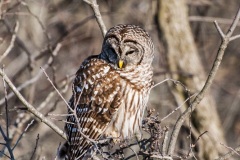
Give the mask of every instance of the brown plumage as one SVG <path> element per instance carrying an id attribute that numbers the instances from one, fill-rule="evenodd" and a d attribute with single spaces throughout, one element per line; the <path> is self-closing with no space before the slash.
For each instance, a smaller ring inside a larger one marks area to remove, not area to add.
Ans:
<path id="1" fill-rule="evenodd" d="M 152 84 L 152 70 L 151 65 L 153 58 L 153 44 L 151 39 L 145 31 L 139 27 L 134 25 L 117 25 L 109 30 L 107 33 L 103 43 L 102 52 L 98 55 L 87 58 L 82 64 L 76 74 L 72 89 L 73 91 L 73 95 L 69 102 L 69 106 L 73 109 L 77 116 L 72 115 L 72 110 L 69 109 L 69 114 L 65 128 L 68 139 L 67 143 L 65 145 L 65 159 L 82 159 L 83 155 L 94 145 L 78 131 L 80 131 L 90 139 L 95 140 L 106 137 L 121 139 L 129 138 L 135 134 L 139 134 L 142 119 Z"/>

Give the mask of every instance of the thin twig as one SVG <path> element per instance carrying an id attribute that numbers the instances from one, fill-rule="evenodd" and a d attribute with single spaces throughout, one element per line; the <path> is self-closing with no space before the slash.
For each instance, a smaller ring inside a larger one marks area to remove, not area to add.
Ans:
<path id="1" fill-rule="evenodd" d="M 5 107 L 6 121 L 6 135 L 8 139 L 9 137 L 9 118 L 8 109 L 8 105 L 7 92 L 6 85 L 4 77 L 2 77 L 4 89 L 4 93 L 5 97 L 4 95 L 5 99 Z M 4 66 L 2 69 L 3 73 L 4 71 Z"/>
<path id="2" fill-rule="evenodd" d="M 9 143 L 9 139 L 5 134 L 0 125 L 0 131 L 2 135 L 2 136 L 4 139 L 6 143 L 6 145 L 5 145 L 7 148 L 10 155 L 10 159 L 13 160 L 14 160 L 14 155 L 12 151 L 11 147 Z"/>
<path id="3" fill-rule="evenodd" d="M 232 155 L 236 154 L 236 152 L 240 152 L 240 146 L 237 147 L 233 149 L 232 147 L 231 151 L 220 157 L 214 160 L 225 160 L 229 159 Z M 239 156 L 239 153 L 238 154 Z"/>
<path id="4" fill-rule="evenodd" d="M 38 22 L 41 27 L 41 29 L 42 29 L 45 36 L 48 42 L 48 44 L 49 44 L 51 37 L 49 37 L 49 35 L 47 33 L 46 29 L 43 24 L 42 22 L 37 15 L 33 13 L 27 3 L 23 1 L 21 1 L 21 4 L 27 8 L 27 10 L 31 16 L 33 16 Z"/>
<path id="5" fill-rule="evenodd" d="M 38 80 L 41 76 L 42 75 L 42 71 L 39 71 L 33 78 L 28 80 L 19 86 L 17 88 L 18 91 L 20 91 L 25 88 L 27 87 Z M 7 97 L 9 99 L 13 97 L 14 96 L 14 92 L 12 92 L 8 94 Z M 2 105 L 5 101 L 5 100 L 3 97 L 0 101 L 0 105 Z M 45 67 L 43 68 L 45 68 L 49 67 L 47 66 Z"/>
<path id="6" fill-rule="evenodd" d="M 232 151 L 239 156 L 240 156 L 240 153 L 239 153 L 234 149 L 233 148 L 226 145 L 222 143 L 219 143 L 222 145 L 226 148 Z"/>
<path id="7" fill-rule="evenodd" d="M 218 24 L 218 23 L 215 19 L 214 24 L 220 35 L 222 39 L 226 36 L 225 35 Z"/>
<path id="8" fill-rule="evenodd" d="M 232 41 L 237 39 L 240 38 L 240 34 L 235 36 L 230 37 L 229 41 Z"/>
<path id="9" fill-rule="evenodd" d="M 197 93 L 194 94 L 186 99 L 183 103 L 176 108 L 166 116 L 165 117 L 161 119 L 161 121 L 165 120 L 167 118 L 179 109 L 189 100 L 193 97 L 197 95 Z"/>
<path id="10" fill-rule="evenodd" d="M 16 40 L 15 40 L 16 42 L 22 49 L 27 55 L 28 57 L 28 62 L 29 64 L 27 65 L 31 66 L 32 62 L 33 59 L 31 59 L 31 55 L 32 55 L 28 48 L 27 47 L 24 42 L 20 37 L 16 35 Z M 4 23 L 3 24 L 7 27 L 6 28 L 9 30 L 7 31 L 13 35 L 14 33 L 11 29 L 9 22 L 5 19 L 1 19 L 0 21 Z"/>
<path id="11" fill-rule="evenodd" d="M 1 56 L 0 58 L 0 62 L 9 54 L 12 49 L 13 49 L 16 38 L 17 37 L 16 34 L 19 28 L 19 23 L 17 20 L 15 27 L 11 40 L 10 44 L 6 50 Z"/>
<path id="12" fill-rule="evenodd" d="M 21 139 L 24 134 L 25 133 L 26 133 L 29 127 L 33 124 L 34 120 L 32 120 L 27 126 L 23 132 L 21 134 L 13 147 L 12 149 L 13 151 Z"/>
<path id="13" fill-rule="evenodd" d="M 1 154 L 0 155 L 2 154 L 3 155 L 9 158 L 10 159 L 12 158 L 6 154 L 2 151 L 0 151 Z M 0 157 L 1 157 L 2 156 L 0 156 Z"/>
<path id="14" fill-rule="evenodd" d="M 99 10 L 99 5 L 97 4 L 97 0 L 83 0 L 84 2 L 90 5 L 93 10 L 98 24 L 101 30 L 103 36 L 104 38 L 107 32 L 107 30 L 102 18 L 101 14 Z"/>
<path id="15" fill-rule="evenodd" d="M 164 132 L 164 138 L 162 144 L 162 155 L 166 155 L 167 153 L 167 149 L 168 135 L 169 131 L 168 127 L 165 127 Z"/>
<path id="16" fill-rule="evenodd" d="M 168 78 L 164 80 L 153 85 L 151 88 L 152 89 L 161 84 L 167 81 L 174 81 L 172 82 L 176 83 L 176 80 L 170 79 Z"/>
<path id="17" fill-rule="evenodd" d="M 136 151 L 133 150 L 135 149 L 132 149 L 128 144 L 128 148 L 134 153 L 136 159 L 139 160 L 138 153 L 137 155 Z"/>
<path id="18" fill-rule="evenodd" d="M 192 149 L 196 146 L 197 142 L 201 139 L 203 135 L 207 133 L 209 131 L 204 131 L 206 132 L 201 133 L 196 140 L 194 144 L 191 143 L 190 146 L 190 148 L 186 157 L 187 158 L 189 158 L 191 152 L 193 152 Z M 193 157 L 196 159 L 197 159 L 194 154 L 193 153 Z M 190 136 L 191 136 L 191 135 L 190 134 Z"/>
<path id="19" fill-rule="evenodd" d="M 227 33 L 222 39 L 221 45 L 220 46 L 215 60 L 211 70 L 205 83 L 202 89 L 195 98 L 192 103 L 191 106 L 186 109 L 178 119 L 176 123 L 172 132 L 168 148 L 168 155 L 172 155 L 173 154 L 177 138 L 181 127 L 183 123 L 189 114 L 193 111 L 203 98 L 205 94 L 210 87 L 217 72 L 223 56 L 226 48 L 228 44 L 230 41 L 229 40 L 233 33 L 233 32 L 237 25 L 239 21 L 240 17 L 240 7 L 234 19 L 232 24 L 229 29 Z M 223 34 L 221 28 L 216 25 L 218 23 L 215 23 L 216 26 L 218 31 L 221 36 L 221 38 Z"/>
<path id="20" fill-rule="evenodd" d="M 163 83 L 168 81 L 172 81 L 173 83 L 177 85 L 178 84 L 179 84 L 183 87 L 185 91 L 189 91 L 186 86 L 182 83 L 180 81 L 169 78 L 166 79 L 153 85 L 151 88 L 152 89 Z"/>
<path id="21" fill-rule="evenodd" d="M 4 89 L 5 104 L 6 124 L 6 136 L 2 129 L 1 127 L 0 130 L 1 128 L 1 133 L 6 143 L 5 145 L 7 148 L 10 155 L 11 159 L 14 159 L 13 150 L 11 149 L 9 137 L 9 118 L 8 109 L 8 105 L 7 92 L 6 85 L 4 77 L 2 77 Z M 4 73 L 4 68 L 2 70 Z"/>
<path id="22" fill-rule="evenodd" d="M 232 19 L 222 18 L 217 17 L 201 16 L 189 16 L 189 21 L 194 22 L 207 22 L 211 23 L 216 20 L 219 24 L 223 24 L 228 25 L 232 24 Z M 240 24 L 240 23 L 238 23 L 237 25 L 239 28 Z"/>
<path id="23" fill-rule="evenodd" d="M 39 133 L 37 136 L 36 142 L 32 155 L 30 159 L 31 160 L 34 158 L 34 155 L 36 151 L 38 145 L 39 137 Z"/>
<path id="24" fill-rule="evenodd" d="M 47 78 L 47 79 L 51 84 L 55 90 L 64 102 L 70 109 L 70 107 L 68 103 L 59 91 L 53 83 L 46 72 L 44 68 L 40 67 Z"/>
<path id="25" fill-rule="evenodd" d="M 64 116 L 62 117 L 71 116 L 74 114 L 56 114 L 48 113 L 48 116 L 52 116 L 56 117 L 60 116 L 58 117 Z"/>

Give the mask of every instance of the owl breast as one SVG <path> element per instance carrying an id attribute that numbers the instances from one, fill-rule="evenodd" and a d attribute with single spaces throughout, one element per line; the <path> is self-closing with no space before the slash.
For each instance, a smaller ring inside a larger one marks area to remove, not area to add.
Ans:
<path id="1" fill-rule="evenodd" d="M 123 91 L 123 95 L 122 99 L 123 99 L 120 103 L 119 109 L 118 110 L 113 117 L 112 121 L 110 123 L 105 132 L 105 136 L 119 139 L 123 139 L 130 138 L 135 134 L 140 135 L 140 131 L 142 119 L 148 98 L 148 91 L 146 90 L 139 91 L 133 88 L 128 84 L 124 84 Z"/>
<path id="2" fill-rule="evenodd" d="M 118 71 L 121 78 L 120 82 L 121 90 L 121 99 L 118 111 L 116 112 L 111 121 L 105 132 L 105 137 L 110 137 L 122 139 L 130 138 L 134 135 L 140 135 L 143 115 L 148 101 L 150 89 L 152 84 L 152 69 L 147 66 L 143 69 L 139 69 L 135 68 L 122 71 Z M 144 72 L 144 74 L 140 73 Z"/>

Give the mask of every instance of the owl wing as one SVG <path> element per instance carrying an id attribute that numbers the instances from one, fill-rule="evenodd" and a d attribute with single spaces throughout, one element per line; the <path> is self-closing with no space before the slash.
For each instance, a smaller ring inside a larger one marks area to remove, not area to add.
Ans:
<path id="1" fill-rule="evenodd" d="M 90 139 L 98 140 L 107 127 L 111 120 L 115 112 L 117 111 L 120 104 L 121 96 L 120 76 L 109 64 L 102 60 L 92 57 L 86 60 L 85 60 L 76 74 L 76 77 L 73 84 L 73 95 L 69 102 L 71 108 L 76 111 L 77 119 L 76 118 L 69 109 L 69 115 L 67 119 L 67 123 L 65 127 L 68 136 L 69 146 L 68 155 L 71 155 L 73 157 L 78 157 L 82 155 L 86 150 L 92 146 L 88 140 L 82 136 L 79 130 Z"/>

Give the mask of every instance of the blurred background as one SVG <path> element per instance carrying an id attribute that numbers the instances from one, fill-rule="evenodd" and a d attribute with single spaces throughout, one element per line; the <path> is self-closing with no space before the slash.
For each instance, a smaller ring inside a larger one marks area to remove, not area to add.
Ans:
<path id="1" fill-rule="evenodd" d="M 1 0 L 0 5 L 0 65 L 4 68 L 5 72 L 14 84 L 27 100 L 31 104 L 63 130 L 64 122 L 60 121 L 66 117 L 58 115 L 67 113 L 67 108 L 62 99 L 58 96 L 40 67 L 44 68 L 53 82 L 67 101 L 71 95 L 71 84 L 75 73 L 84 59 L 91 55 L 100 53 L 103 39 L 101 32 L 90 6 L 80 0 L 24 0 Z M 191 95 L 199 92 L 203 85 L 211 68 L 219 47 L 221 39 L 212 21 L 217 20 L 222 30 L 226 33 L 240 5 L 238 0 L 227 1 L 223 0 L 147 0 L 99 0 L 98 3 L 105 23 L 108 29 L 116 24 L 138 24 L 148 31 L 154 42 L 155 48 L 155 58 L 153 64 L 155 84 L 167 78 L 177 80 L 184 84 L 188 92 L 180 85 L 175 85 L 171 80 L 159 85 L 152 90 L 148 107 L 155 109 L 161 120 L 177 107 L 183 105 L 180 109 L 162 121 L 161 126 L 168 126 L 170 131 L 181 113 L 190 103 L 184 101 Z M 207 131 L 197 142 L 197 146 L 193 149 L 197 159 L 212 159 L 230 151 L 224 146 L 237 147 L 240 143 L 240 108 L 239 104 L 240 98 L 240 65 L 239 61 L 240 55 L 240 40 L 238 39 L 229 44 L 216 77 L 210 89 L 204 99 L 183 126 L 176 147 L 174 154 L 183 158 L 187 156 L 190 144 L 194 143 L 201 134 Z M 64 140 L 44 124 L 35 119 L 14 150 L 15 159 L 31 159 L 32 153 L 36 150 L 33 159 L 54 159 L 59 145 Z M 10 136 L 13 145 L 26 127 L 34 118 L 27 110 L 17 97 L 12 94 L 11 90 L 7 86 Z M 0 124 L 4 131 L 6 130 L 6 118 L 3 81 L 0 85 Z M 239 34 L 240 22 L 233 35 Z M 0 134 L 0 143 L 5 142 Z M 192 143 L 189 137 L 190 130 L 192 135 Z M 1 152 L 5 146 L 0 145 Z M 189 155 L 188 159 L 193 158 Z"/>

